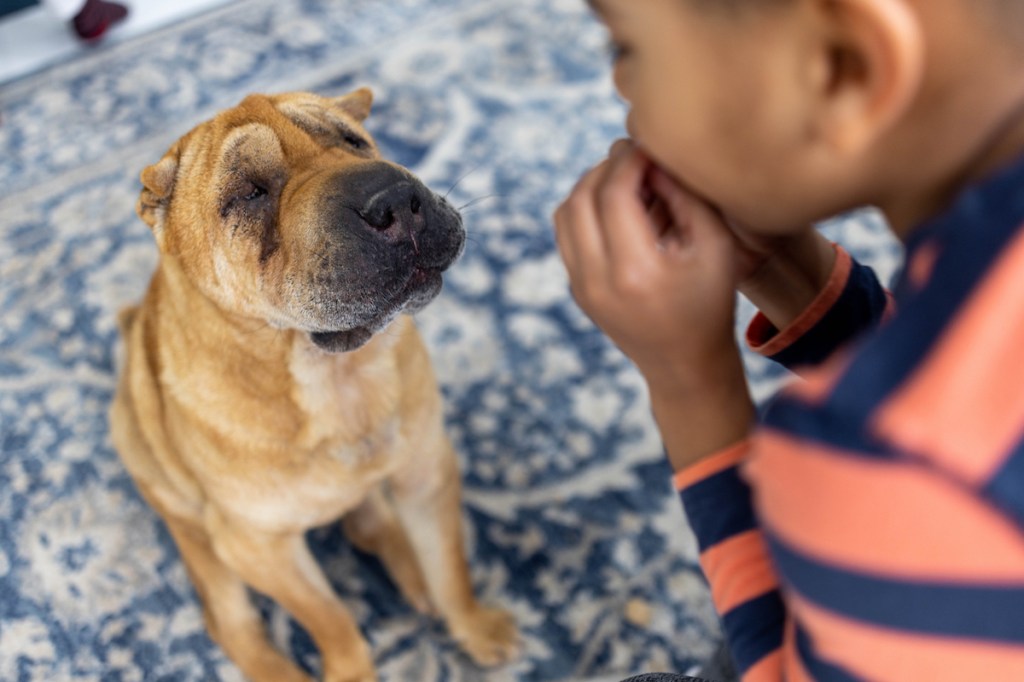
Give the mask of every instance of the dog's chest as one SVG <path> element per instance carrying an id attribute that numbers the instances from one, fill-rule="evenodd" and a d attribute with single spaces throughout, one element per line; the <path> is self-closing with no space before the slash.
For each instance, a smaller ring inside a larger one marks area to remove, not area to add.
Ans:
<path id="1" fill-rule="evenodd" d="M 300 347 L 294 352 L 290 367 L 294 379 L 291 401 L 301 416 L 299 429 L 279 458 L 274 458 L 273 473 L 250 478 L 247 485 L 236 487 L 227 505 L 235 515 L 263 528 L 276 530 L 309 528 L 332 521 L 361 503 L 370 489 L 379 484 L 398 467 L 402 450 L 402 421 L 399 408 L 400 381 L 393 362 L 386 355 L 365 357 L 332 356 Z M 225 494 L 217 496 L 224 502 Z"/>
<path id="2" fill-rule="evenodd" d="M 296 439 L 297 448 L 326 456 L 344 465 L 361 467 L 386 457 L 393 450 L 400 433 L 400 418 L 399 414 L 401 381 L 395 362 L 389 353 L 329 355 L 301 345 L 294 351 L 291 368 L 295 380 L 292 398 L 303 416 L 302 425 Z"/>

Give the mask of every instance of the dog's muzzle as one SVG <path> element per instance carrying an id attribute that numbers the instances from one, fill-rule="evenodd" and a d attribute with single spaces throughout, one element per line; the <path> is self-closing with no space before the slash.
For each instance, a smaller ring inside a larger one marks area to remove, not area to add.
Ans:
<path id="1" fill-rule="evenodd" d="M 316 271 L 312 279 L 314 311 L 321 321 L 309 336 L 316 345 L 332 353 L 358 349 L 402 312 L 412 313 L 421 309 L 441 291 L 443 273 L 461 253 L 465 240 L 461 217 L 448 202 L 431 191 L 406 170 L 385 162 L 370 162 L 337 174 L 325 183 L 322 208 L 324 240 Z"/>

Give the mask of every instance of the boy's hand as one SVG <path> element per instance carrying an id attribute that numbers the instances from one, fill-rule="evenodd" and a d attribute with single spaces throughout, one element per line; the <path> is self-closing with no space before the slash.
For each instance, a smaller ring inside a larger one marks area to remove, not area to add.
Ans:
<path id="1" fill-rule="evenodd" d="M 738 260 L 736 239 L 714 210 L 655 167 L 631 142 L 618 142 L 607 160 L 585 176 L 555 214 L 556 236 L 577 303 L 637 365 L 649 386 L 652 407 L 670 462 L 677 471 L 746 437 L 754 415 L 734 334 L 734 315 Z"/>
<path id="2" fill-rule="evenodd" d="M 580 306 L 636 364 L 654 391 L 659 387 L 696 388 L 719 382 L 719 367 L 735 365 L 734 313 L 738 258 L 736 239 L 714 209 L 672 180 L 630 142 L 620 141 L 613 147 L 608 159 L 585 175 L 555 214 L 556 236 L 576 300 Z"/>

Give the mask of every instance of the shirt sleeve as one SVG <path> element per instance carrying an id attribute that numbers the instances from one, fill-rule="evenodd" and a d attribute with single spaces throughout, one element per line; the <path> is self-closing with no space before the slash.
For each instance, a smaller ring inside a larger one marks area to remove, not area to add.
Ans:
<path id="1" fill-rule="evenodd" d="M 762 313 L 757 313 L 747 329 L 747 342 L 752 350 L 773 360 L 792 370 L 819 365 L 839 348 L 864 332 L 876 327 L 889 313 L 892 307 L 892 298 L 882 286 L 871 268 L 858 263 L 843 249 L 835 244 L 837 257 L 830 279 L 818 297 L 785 329 L 777 330 Z"/>
<path id="2" fill-rule="evenodd" d="M 700 461 L 675 475 L 674 484 L 679 493 L 690 524 L 698 540 L 701 566 L 710 585 L 712 600 L 720 616 L 733 658 L 745 682 L 780 680 L 786 614 L 777 579 L 752 507 L 750 489 L 739 473 L 749 449 L 749 441 L 744 441 Z"/>

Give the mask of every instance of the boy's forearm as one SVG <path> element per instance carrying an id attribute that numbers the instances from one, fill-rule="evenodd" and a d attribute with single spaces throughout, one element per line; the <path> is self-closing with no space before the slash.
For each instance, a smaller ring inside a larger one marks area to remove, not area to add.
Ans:
<path id="1" fill-rule="evenodd" d="M 740 284 L 739 291 L 759 309 L 777 330 L 785 329 L 809 306 L 826 286 L 835 263 L 836 256 L 834 245 L 814 229 L 803 239 L 795 240 L 764 263 L 755 274 Z"/>
<path id="2" fill-rule="evenodd" d="M 748 437 L 755 418 L 755 410 L 747 388 L 740 356 L 737 351 L 718 372 L 709 372 L 707 378 L 685 383 L 674 382 L 666 377 L 647 377 L 654 416 L 659 428 L 668 457 L 674 471 L 679 471 Z"/>

